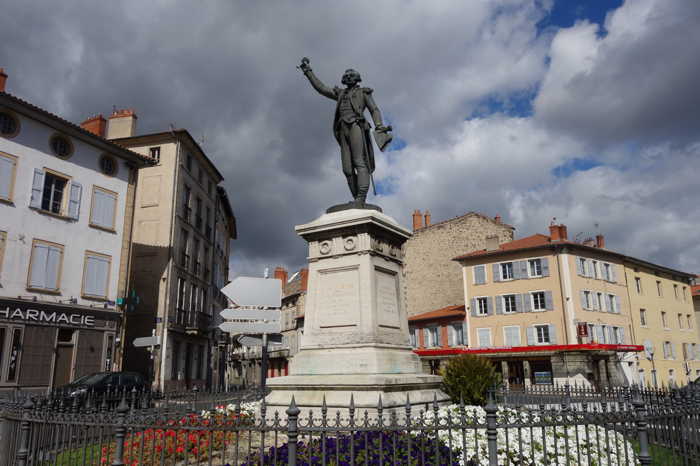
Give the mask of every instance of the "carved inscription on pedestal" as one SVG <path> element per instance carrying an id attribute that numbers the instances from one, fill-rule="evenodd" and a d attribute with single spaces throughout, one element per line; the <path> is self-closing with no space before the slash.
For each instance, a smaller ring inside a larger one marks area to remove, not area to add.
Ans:
<path id="1" fill-rule="evenodd" d="M 317 307 L 319 327 L 323 329 L 343 328 L 359 326 L 358 318 L 360 313 L 359 280 L 359 270 L 357 266 L 319 271 L 319 281 Z"/>
<path id="2" fill-rule="evenodd" d="M 398 302 L 398 286 L 396 273 L 385 269 L 375 268 L 375 275 L 376 279 L 377 321 L 379 326 L 389 328 L 400 329 Z"/>

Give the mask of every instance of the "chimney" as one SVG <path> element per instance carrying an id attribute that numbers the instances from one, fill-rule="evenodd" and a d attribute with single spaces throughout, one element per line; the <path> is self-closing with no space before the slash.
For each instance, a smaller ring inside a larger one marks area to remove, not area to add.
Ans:
<path id="1" fill-rule="evenodd" d="M 301 282 L 301 291 L 305 291 L 307 290 L 308 280 L 308 275 L 309 271 L 308 268 L 303 268 L 300 270 Z"/>
<path id="2" fill-rule="evenodd" d="M 282 281 L 282 286 L 283 290 L 287 282 L 288 278 L 288 273 L 286 269 L 283 267 L 279 266 L 275 269 L 273 277 Z"/>
<path id="3" fill-rule="evenodd" d="M 115 110 L 109 117 L 109 124 L 107 130 L 107 139 L 114 139 L 128 137 L 134 136 L 137 117 L 133 109 L 124 109 L 120 110 Z"/>
<path id="4" fill-rule="evenodd" d="M 413 214 L 413 231 L 415 231 L 422 228 L 423 226 L 422 222 L 423 220 L 422 214 L 421 214 L 420 210 L 416 209 Z"/>
<path id="5" fill-rule="evenodd" d="M 552 242 L 557 241 L 564 241 L 568 239 L 567 234 L 567 229 L 566 225 L 562 224 L 556 225 L 549 225 L 550 234 L 550 238 Z"/>
<path id="6" fill-rule="evenodd" d="M 500 215 L 496 215 L 494 218 L 495 223 L 500 224 L 502 223 L 502 219 Z"/>
<path id="7" fill-rule="evenodd" d="M 8 76 L 5 72 L 3 68 L 0 68 L 0 92 L 5 92 L 5 87 Z"/>
<path id="8" fill-rule="evenodd" d="M 431 223 L 431 215 L 428 209 L 425 213 L 424 215 L 425 223 L 425 227 L 429 227 Z"/>
<path id="9" fill-rule="evenodd" d="M 604 235 L 600 234 L 596 235 L 596 247 L 603 249 L 605 248 L 605 240 Z"/>
<path id="10" fill-rule="evenodd" d="M 82 122 L 80 125 L 83 129 L 101 137 L 105 137 L 107 125 L 107 122 L 100 113 L 97 115 L 89 118 Z"/>
<path id="11" fill-rule="evenodd" d="M 499 249 L 499 240 L 498 236 L 489 236 L 485 238 L 486 250 L 489 251 L 493 251 Z"/>

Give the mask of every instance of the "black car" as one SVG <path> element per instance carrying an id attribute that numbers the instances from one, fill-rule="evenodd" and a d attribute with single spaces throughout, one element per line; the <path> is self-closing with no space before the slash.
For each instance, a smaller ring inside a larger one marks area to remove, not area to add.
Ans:
<path id="1" fill-rule="evenodd" d="M 128 396 L 135 387 L 138 392 L 143 392 L 150 389 L 150 384 L 141 374 L 134 372 L 100 372 L 83 376 L 64 386 L 58 388 L 57 391 L 65 397 L 71 398 L 78 397 L 82 399 L 89 393 L 98 398 L 102 398 L 109 390 L 109 398 L 117 398 L 126 390 Z"/>

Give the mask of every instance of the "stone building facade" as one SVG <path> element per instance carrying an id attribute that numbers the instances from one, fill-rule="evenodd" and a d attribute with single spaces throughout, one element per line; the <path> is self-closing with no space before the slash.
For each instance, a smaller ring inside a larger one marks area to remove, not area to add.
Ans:
<path id="1" fill-rule="evenodd" d="M 408 317 L 450 306 L 464 304 L 464 291 L 461 266 L 452 260 L 456 256 L 475 250 L 486 248 L 487 239 L 498 244 L 513 240 L 515 228 L 502 222 L 499 216 L 492 218 L 476 212 L 470 212 L 464 215 L 437 223 L 431 225 L 431 217 L 428 211 L 423 214 L 417 210 L 413 213 L 413 235 L 404 245 L 404 263 L 405 285 Z"/>

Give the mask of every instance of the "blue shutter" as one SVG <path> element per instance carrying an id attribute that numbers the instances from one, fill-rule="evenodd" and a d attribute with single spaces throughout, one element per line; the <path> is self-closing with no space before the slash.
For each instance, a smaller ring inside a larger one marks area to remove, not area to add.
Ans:
<path id="1" fill-rule="evenodd" d="M 526 279 L 529 278 L 528 273 L 528 262 L 526 261 L 520 261 L 516 263 L 518 267 L 520 270 L 520 276 L 516 278 Z"/>
<path id="2" fill-rule="evenodd" d="M 81 184 L 73 181 L 70 185 L 70 195 L 68 209 L 68 217 L 75 220 L 79 218 L 82 188 Z"/>
<path id="3" fill-rule="evenodd" d="M 553 301 L 552 292 L 550 291 L 545 291 L 545 308 L 548 310 L 553 310 Z"/>
<path id="4" fill-rule="evenodd" d="M 610 275 L 609 280 L 614 283 L 617 281 L 616 278 L 616 268 L 615 264 L 610 263 Z"/>
<path id="5" fill-rule="evenodd" d="M 577 274 L 583 276 L 584 274 L 584 272 L 582 268 L 580 259 L 579 257 L 575 257 L 575 259 Z"/>
<path id="6" fill-rule="evenodd" d="M 587 308 L 585 296 L 585 291 L 581 290 L 580 293 L 580 300 L 581 308 L 585 310 L 587 310 Z"/>
<path id="7" fill-rule="evenodd" d="M 498 282 L 501 281 L 500 271 L 499 268 L 499 264 L 493 264 L 492 267 L 493 276 L 493 280 L 494 282 Z"/>
<path id="8" fill-rule="evenodd" d="M 536 344 L 535 333 L 535 328 L 533 327 L 528 327 L 526 328 L 527 346 L 531 346 Z"/>
<path id="9" fill-rule="evenodd" d="M 531 298 L 529 293 L 526 293 L 522 294 L 522 302 L 523 308 L 522 306 L 523 311 L 521 312 L 531 312 Z"/>
<path id="10" fill-rule="evenodd" d="M 454 330 L 452 326 L 450 324 L 447 328 L 448 341 L 447 343 L 449 347 L 451 347 L 455 346 L 454 341 Z"/>
<path id="11" fill-rule="evenodd" d="M 615 295 L 615 313 L 621 313 L 620 298 L 619 296 Z"/>
<path id="12" fill-rule="evenodd" d="M 31 273 L 29 281 L 29 288 L 40 288 L 42 289 L 46 287 L 46 273 L 49 250 L 49 246 L 44 244 L 35 244 L 33 247 L 31 262 L 32 260 Z"/>
<path id="13" fill-rule="evenodd" d="M 472 317 L 476 317 L 477 315 L 477 302 L 476 298 L 472 298 L 471 301 L 471 305 L 470 314 Z"/>
<path id="14" fill-rule="evenodd" d="M 549 263 L 548 258 L 543 258 L 541 259 L 542 271 L 542 276 L 545 277 L 549 276 Z"/>
<path id="15" fill-rule="evenodd" d="M 478 265 L 480 266 L 475 266 L 473 269 L 475 280 L 474 279 L 475 284 L 484 284 L 486 280 L 485 279 L 485 266 L 483 265 Z"/>
<path id="16" fill-rule="evenodd" d="M 620 340 L 620 344 L 625 344 L 626 339 L 625 338 L 625 332 L 624 328 L 620 327 L 619 330 Z"/>
<path id="17" fill-rule="evenodd" d="M 550 324 L 549 327 L 549 334 L 550 342 L 551 344 L 555 344 L 557 343 L 556 328 L 555 326 Z"/>
<path id="18" fill-rule="evenodd" d="M 493 315 L 494 311 L 493 301 L 493 297 L 488 297 L 487 300 L 487 315 Z"/>
<path id="19" fill-rule="evenodd" d="M 496 305 L 496 314 L 502 314 L 503 312 L 503 297 L 501 296 L 497 296 L 495 297 Z"/>
<path id="20" fill-rule="evenodd" d="M 0 198 L 9 199 L 11 194 L 10 190 L 12 183 L 13 174 L 15 162 L 14 160 L 6 157 L 0 156 Z"/>
<path id="21" fill-rule="evenodd" d="M 41 209 L 42 195 L 43 197 L 44 176 L 45 175 L 43 171 L 39 169 L 35 169 L 34 172 L 32 188 L 30 203 L 30 207 Z"/>
<path id="22" fill-rule="evenodd" d="M 523 312 L 522 297 L 522 295 L 518 294 L 515 295 L 515 300 L 516 312 L 521 313 L 519 312 Z"/>
<path id="23" fill-rule="evenodd" d="M 463 345 L 467 346 L 468 344 L 468 337 L 466 321 L 462 323 L 463 339 Z"/>

